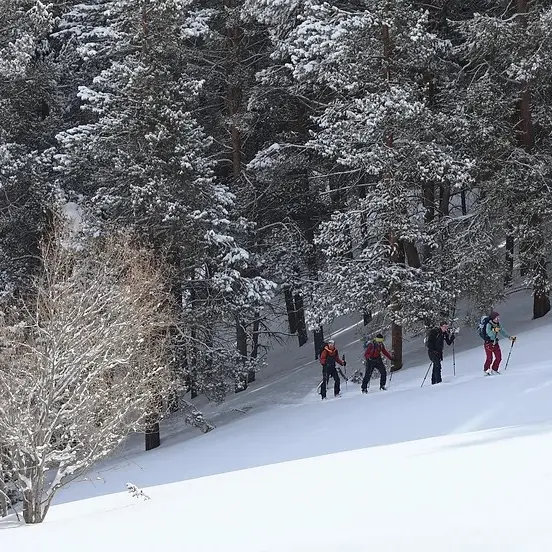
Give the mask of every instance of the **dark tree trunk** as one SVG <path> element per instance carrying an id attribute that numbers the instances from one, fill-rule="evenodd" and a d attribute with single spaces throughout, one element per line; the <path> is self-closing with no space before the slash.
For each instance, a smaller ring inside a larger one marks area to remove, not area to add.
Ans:
<path id="1" fill-rule="evenodd" d="M 151 413 L 146 420 L 145 437 L 145 450 L 147 451 L 159 447 L 161 442 L 160 437 L 159 417 L 163 407 L 163 401 L 161 396 L 156 394 L 150 407 L 151 409 Z"/>
<path id="2" fill-rule="evenodd" d="M 371 311 L 367 311 L 363 313 L 363 325 L 366 326 L 372 321 L 372 315 Z"/>
<path id="3" fill-rule="evenodd" d="M 299 179 L 298 184 L 302 193 L 301 206 L 296 216 L 298 224 L 306 241 L 309 245 L 305 260 L 308 276 L 314 281 L 318 279 L 317 260 L 316 246 L 314 242 L 316 222 L 315 217 L 315 212 L 313 206 L 315 199 L 312 193 L 310 185 L 309 173 L 306 169 L 301 171 L 296 175 Z M 294 291 L 294 300 L 298 341 L 300 347 L 304 345 L 308 342 L 308 336 L 305 318 L 304 300 L 305 286 Z M 309 134 L 308 126 L 309 124 L 309 116 L 304 102 L 299 102 L 298 107 L 297 118 L 294 125 L 294 129 L 301 138 L 302 142 L 308 140 Z M 300 274 L 298 274 L 296 279 L 301 280 Z"/>
<path id="4" fill-rule="evenodd" d="M 402 326 L 393 321 L 391 328 L 392 348 L 394 359 L 391 366 L 391 371 L 397 371 L 401 369 L 403 365 L 403 341 Z M 392 250 L 391 259 L 393 263 L 400 264 L 405 264 L 405 252 L 401 243 L 397 242 L 391 234 L 390 238 L 390 242 L 392 245 Z M 398 296 L 398 289 L 392 289 L 392 301 L 391 310 L 394 312 L 399 312 L 401 308 Z"/>
<path id="5" fill-rule="evenodd" d="M 232 179 L 235 185 L 240 181 L 242 174 L 243 140 L 239 125 L 239 119 L 242 108 L 242 98 L 243 94 L 241 77 L 242 63 L 242 48 L 243 30 L 236 22 L 226 27 L 227 56 L 227 90 L 226 101 L 230 132 L 230 140 Z M 247 359 L 247 335 L 242 321 L 238 313 L 236 325 L 237 331 L 237 348 L 244 364 Z M 238 392 L 246 389 L 248 384 L 248 375 L 238 377 L 234 391 Z M 224 0 L 224 6 L 230 12 L 235 6 L 235 0 Z"/>
<path id="6" fill-rule="evenodd" d="M 522 257 L 523 270 L 531 269 L 533 276 L 533 312 L 534 318 L 542 317 L 550 311 L 550 299 L 547 291 L 548 283 L 548 277 L 546 260 L 542 257 L 541 252 L 544 241 L 542 231 L 542 219 L 537 215 L 531 217 L 530 225 L 537 235 L 530 243 L 525 243 L 519 246 L 527 253 L 527 258 Z M 523 83 L 518 105 L 519 111 L 518 140 L 525 151 L 529 152 L 533 149 L 534 141 L 534 131 L 531 106 L 532 98 L 530 83 Z M 522 16 L 518 18 L 519 24 L 525 28 L 527 24 L 527 15 L 529 11 L 529 0 L 516 0 L 517 12 Z"/>
<path id="7" fill-rule="evenodd" d="M 286 286 L 284 289 L 284 293 L 287 315 L 288 318 L 289 332 L 294 335 L 297 331 L 297 320 L 294 301 L 293 298 L 293 294 L 290 286 Z"/>
<path id="8" fill-rule="evenodd" d="M 527 84 L 526 87 L 521 93 L 518 102 L 518 112 L 517 135 L 520 146 L 524 148 L 527 153 L 531 151 L 533 144 L 533 134 L 531 110 L 531 94 Z M 534 243 L 526 239 L 520 241 L 519 247 L 520 259 L 520 274 L 522 277 L 531 274 L 533 266 L 533 261 L 532 254 L 534 250 Z M 518 8 L 522 5 L 527 4 L 522 0 L 518 0 Z M 534 293 L 534 300 L 540 293 Z M 526 10 L 518 12 L 526 14 Z M 520 19 L 524 22 L 524 17 Z"/>
<path id="9" fill-rule="evenodd" d="M 318 329 L 313 332 L 313 336 L 315 353 L 315 359 L 319 359 L 320 352 L 324 344 L 324 337 L 323 328 L 321 325 Z"/>
<path id="10" fill-rule="evenodd" d="M 182 340 L 177 328 L 173 325 L 170 329 L 171 341 L 174 353 L 174 360 L 172 368 L 172 373 L 174 381 L 174 385 L 170 392 L 168 399 L 168 403 L 169 411 L 175 413 L 179 408 L 179 404 L 178 389 L 180 384 L 182 384 L 182 375 L 184 372 L 184 363 L 185 353 Z M 174 298 L 176 320 L 178 320 L 182 312 L 183 298 L 183 293 L 180 269 L 180 262 L 177 248 L 171 248 L 170 257 L 170 263 L 175 271 L 175 276 L 171 283 L 171 293 Z"/>
<path id="11" fill-rule="evenodd" d="M 198 396 L 196 380 L 197 363 L 198 361 L 197 347 L 198 329 L 193 323 L 190 327 L 190 338 L 186 347 L 182 352 L 183 357 L 182 361 L 186 376 L 185 382 L 190 393 L 191 399 L 195 399 Z M 191 320 L 194 320 L 194 311 L 197 310 L 197 304 L 199 299 L 196 284 L 191 283 L 188 287 L 190 307 L 192 313 Z M 187 275 L 192 283 L 196 277 L 193 269 Z"/>
<path id="12" fill-rule="evenodd" d="M 399 325 L 393 322 L 391 326 L 392 348 L 394 360 L 391 364 L 391 370 L 392 372 L 400 370 L 403 366 L 403 337 L 402 326 Z"/>
<path id="13" fill-rule="evenodd" d="M 521 277 L 524 277 L 530 274 L 531 270 L 531 263 L 530 259 L 531 255 L 531 248 L 530 243 L 526 240 L 520 240 L 519 247 L 519 272 Z"/>
<path id="14" fill-rule="evenodd" d="M 259 339 L 260 317 L 260 312 L 257 311 L 255 314 L 255 318 L 253 322 L 252 341 L 251 359 L 256 360 L 258 356 L 259 343 Z M 248 372 L 248 383 L 254 382 L 256 378 L 256 373 L 254 368 L 251 368 Z"/>
<path id="15" fill-rule="evenodd" d="M 298 342 L 300 347 L 308 342 L 308 335 L 306 326 L 304 306 L 303 298 L 300 293 L 296 293 L 294 297 L 296 317 L 297 321 L 297 326 Z"/>
<path id="16" fill-rule="evenodd" d="M 548 276 L 546 264 L 546 261 L 542 255 L 536 255 L 534 261 L 536 265 L 535 269 L 533 309 L 533 318 L 536 319 L 543 317 L 550 311 L 551 307 L 549 295 L 545 292 L 548 282 Z"/>
<path id="17" fill-rule="evenodd" d="M 439 214 L 441 218 L 448 217 L 450 212 L 450 201 L 451 191 L 449 185 L 441 185 L 440 188 L 440 212 Z"/>
<path id="18" fill-rule="evenodd" d="M 161 443 L 160 438 L 160 427 L 158 422 L 153 422 L 155 423 L 148 424 L 145 434 L 145 450 L 148 451 L 153 449 L 159 447 Z"/>
<path id="19" fill-rule="evenodd" d="M 461 198 L 461 211 L 463 216 L 466 216 L 467 214 L 467 210 L 466 191 L 464 190 L 462 190 L 460 194 Z"/>
<path id="20" fill-rule="evenodd" d="M 402 352 L 403 344 L 402 327 L 393 321 L 391 328 L 392 349 L 394 357 L 391 370 L 396 371 L 402 368 Z M 384 60 L 384 72 L 387 82 L 390 83 L 391 79 L 392 44 L 389 26 L 384 24 L 382 27 L 382 33 Z M 404 251 L 401 245 L 392 233 L 388 236 L 391 249 L 390 262 L 397 264 L 404 263 L 405 259 Z M 391 310 L 395 312 L 400 311 L 400 307 L 397 289 L 390 289 L 391 301 Z M 387 147 L 393 148 L 393 137 L 390 133 L 386 139 Z"/>
<path id="21" fill-rule="evenodd" d="M 418 250 L 416 246 L 413 242 L 409 241 L 404 241 L 402 245 L 406 258 L 407 262 L 410 267 L 418 269 L 421 268 L 421 263 L 420 256 Z"/>
<path id="22" fill-rule="evenodd" d="M 231 162 L 232 168 L 232 176 L 235 181 L 239 180 L 241 176 L 242 162 L 242 138 L 238 123 L 238 118 L 241 110 L 242 96 L 242 87 L 240 73 L 242 63 L 241 56 L 241 44 L 243 36 L 243 31 L 237 23 L 226 27 L 227 57 L 227 80 L 228 84 L 226 100 L 230 129 Z M 234 7 L 234 0 L 224 0 L 224 5 L 230 12 Z"/>
<path id="23" fill-rule="evenodd" d="M 237 348 L 239 354 L 241 358 L 240 361 L 243 366 L 247 360 L 247 334 L 242 322 L 238 316 L 236 322 L 236 326 Z M 247 389 L 248 383 L 248 379 L 245 374 L 241 374 L 236 378 L 235 391 L 237 393 Z"/>
<path id="24" fill-rule="evenodd" d="M 191 360 L 189 372 L 189 387 L 192 400 L 198 396 L 197 388 L 195 379 L 195 375 L 197 368 L 197 358 L 196 345 L 195 345 L 197 338 L 197 330 L 194 326 L 190 331 L 192 344 L 191 345 L 192 352 L 191 356 Z"/>
<path id="25" fill-rule="evenodd" d="M 506 251 L 506 271 L 504 281 L 505 286 L 509 286 L 513 282 L 514 262 L 514 238 L 510 233 L 506 238 L 506 243 L 505 247 Z"/>

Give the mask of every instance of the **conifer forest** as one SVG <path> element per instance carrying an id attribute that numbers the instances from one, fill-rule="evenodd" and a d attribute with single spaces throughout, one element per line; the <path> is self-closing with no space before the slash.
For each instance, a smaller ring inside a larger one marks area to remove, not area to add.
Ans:
<path id="1" fill-rule="evenodd" d="M 247 388 L 262 367 L 265 352 L 283 335 L 291 334 L 316 357 L 328 334 L 323 330 L 340 315 L 356 314 L 368 324 L 376 316 L 394 352 L 393 371 L 402 368 L 402 336 L 422 333 L 440 320 L 481 315 L 517 286 L 531 289 L 534 319 L 550 311 L 550 263 L 552 243 L 552 0 L 0 0 L 0 357 L 0 454 L 6 474 L 22 473 L 23 465 L 56 465 L 59 481 L 86 467 L 120 443 L 130 428 L 147 428 L 146 447 L 157 446 L 160 414 L 169 410 L 185 410 L 188 422 L 208 431 L 211 427 L 192 400 L 201 395 L 214 402 Z M 26 518 L 40 521 L 49 502 L 43 495 L 39 502 L 26 501 Z M 41 420 L 40 432 L 22 429 L 29 418 Z M 24 403 L 31 388 L 49 400 Z M 25 488 L 41 488 L 40 470 Z M 21 442 L 31 443 L 22 454 L 12 452 Z"/>

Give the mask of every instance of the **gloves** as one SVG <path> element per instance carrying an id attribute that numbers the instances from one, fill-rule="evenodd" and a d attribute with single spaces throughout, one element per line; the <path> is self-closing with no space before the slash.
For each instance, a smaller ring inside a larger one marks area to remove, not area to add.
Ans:
<path id="1" fill-rule="evenodd" d="M 450 336 L 450 340 L 452 343 L 455 339 L 455 333 L 449 334 Z"/>
<path id="2" fill-rule="evenodd" d="M 516 340 L 516 336 L 510 336 L 510 340 L 513 342 L 517 341 Z"/>
<path id="3" fill-rule="evenodd" d="M 343 361 L 343 365 L 345 368 L 347 364 L 346 361 Z"/>

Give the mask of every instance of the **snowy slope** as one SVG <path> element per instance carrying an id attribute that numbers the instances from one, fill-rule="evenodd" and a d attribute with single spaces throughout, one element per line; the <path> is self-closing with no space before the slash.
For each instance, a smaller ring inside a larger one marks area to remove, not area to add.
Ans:
<path id="1" fill-rule="evenodd" d="M 419 387 L 428 365 L 420 363 L 394 375 L 389 391 L 361 396 L 358 385 L 349 384 L 342 398 L 321 402 L 315 392 L 319 369 L 316 365 L 292 368 L 293 375 L 276 375 L 234 398 L 234 406 L 254 405 L 250 411 L 210 433 L 183 441 L 176 434 L 157 450 L 114 460 L 90 474 L 91 481 L 76 483 L 63 492 L 41 527 L 13 527 L 0 533 L 0 544 L 26 551 L 36 549 L 69 552 L 77 541 L 81 552 L 101 550 L 147 550 L 178 545 L 178 549 L 198 551 L 386 550 L 395 551 L 493 551 L 547 551 L 552 545 L 552 530 L 545 517 L 552 484 L 552 368 L 548 345 L 552 320 L 530 321 L 528 299 L 499 308 L 508 331 L 519 334 L 507 372 L 500 376 L 482 377 L 482 348 L 473 331 L 461 333 L 456 348 L 457 376 L 453 378 L 450 355 L 444 361 L 444 385 Z M 143 502 L 122 491 L 128 480 L 145 489 L 151 500 Z M 413 346 L 411 357 L 423 358 L 424 350 Z M 269 401 L 287 397 L 280 406 L 269 408 Z M 296 386 L 307 391 L 298 399 Z M 16 524 L 11 520 L 0 524 L 0 528 Z"/>

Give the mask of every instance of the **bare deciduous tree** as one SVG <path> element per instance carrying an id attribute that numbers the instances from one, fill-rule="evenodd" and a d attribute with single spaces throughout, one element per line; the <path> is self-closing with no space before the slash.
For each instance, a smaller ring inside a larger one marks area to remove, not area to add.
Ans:
<path id="1" fill-rule="evenodd" d="M 0 458 L 0 465 L 9 466 L 10 477 L 22 491 L 26 523 L 39 523 L 44 519 L 56 491 L 113 451 L 132 430 L 144 430 L 144 425 L 160 414 L 159 397 L 166 397 L 171 384 L 166 353 L 171 310 L 162 268 L 149 252 L 134 247 L 128 237 L 109 238 L 90 247 L 78 248 L 68 246 L 66 236 L 57 231 L 54 237 L 42 246 L 42 271 L 33 281 L 32 292 L 12 313 L 7 313 L 1 330 L 0 371 L 0 432 L 3 448 L 9 452 L 9 460 Z"/>

